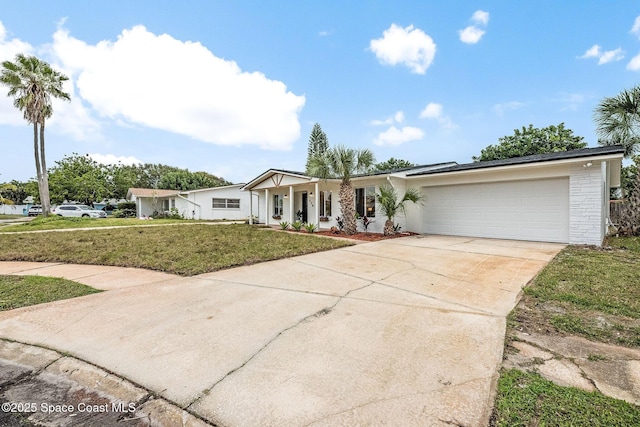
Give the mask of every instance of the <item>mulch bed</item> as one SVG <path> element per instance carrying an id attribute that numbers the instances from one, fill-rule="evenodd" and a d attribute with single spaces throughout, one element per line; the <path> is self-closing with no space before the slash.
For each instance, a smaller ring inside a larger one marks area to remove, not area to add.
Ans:
<path id="1" fill-rule="evenodd" d="M 314 234 L 332 237 L 338 237 L 351 239 L 365 241 L 377 241 L 396 238 L 409 236 L 413 235 L 417 235 L 417 233 L 406 232 L 400 233 L 394 235 L 386 236 L 380 233 L 358 232 L 352 235 L 347 235 L 343 232 L 336 233 L 329 230 L 323 230 L 314 232 Z"/>

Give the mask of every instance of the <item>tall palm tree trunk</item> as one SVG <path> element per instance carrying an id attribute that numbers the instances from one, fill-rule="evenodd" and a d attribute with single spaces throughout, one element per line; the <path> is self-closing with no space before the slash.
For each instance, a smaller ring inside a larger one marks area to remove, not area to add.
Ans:
<path id="1" fill-rule="evenodd" d="M 339 193 L 341 210 L 343 215 L 345 232 L 348 235 L 354 235 L 357 231 L 357 225 L 355 216 L 354 201 L 354 192 L 350 181 L 345 181 L 343 180 L 340 185 Z"/>
<path id="2" fill-rule="evenodd" d="M 33 123 L 34 143 L 34 153 L 38 186 L 40 198 L 40 202 L 43 203 L 42 172 L 41 165 L 40 161 L 38 133 L 38 126 L 36 122 Z M 44 208 L 43 211 L 44 214 Z"/>
<path id="3" fill-rule="evenodd" d="M 45 132 L 45 123 L 44 118 L 40 124 L 40 156 L 41 174 L 42 187 L 40 190 L 40 195 L 42 207 L 42 211 L 44 216 L 49 216 L 51 208 L 50 203 L 50 198 L 48 180 L 48 174 L 46 165 L 45 150 L 45 140 L 44 136 Z"/>

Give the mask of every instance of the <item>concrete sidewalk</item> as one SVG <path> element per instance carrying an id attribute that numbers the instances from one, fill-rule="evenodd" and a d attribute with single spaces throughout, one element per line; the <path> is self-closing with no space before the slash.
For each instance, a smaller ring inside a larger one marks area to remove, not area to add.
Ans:
<path id="1" fill-rule="evenodd" d="M 20 267 L 17 263 L 0 263 L 0 273 L 50 272 L 113 291 L 0 313 L 0 336 L 64 351 L 123 376 L 216 425 L 232 426 L 279 425 L 401 425 L 406 426 L 487 425 L 493 399 L 491 392 L 501 362 L 506 316 L 515 304 L 521 289 L 564 245 L 437 236 L 417 236 L 371 243 L 186 278 L 149 272 L 149 282 L 137 284 L 114 278 L 116 273 L 74 266 L 66 274 L 60 265 Z"/>

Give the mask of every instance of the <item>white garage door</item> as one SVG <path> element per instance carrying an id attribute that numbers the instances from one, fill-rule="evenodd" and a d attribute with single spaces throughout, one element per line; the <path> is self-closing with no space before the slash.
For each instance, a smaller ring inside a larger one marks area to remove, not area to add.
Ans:
<path id="1" fill-rule="evenodd" d="M 426 233 L 437 234 L 527 240 L 557 242 L 569 242 L 569 182 L 568 178 L 528 181 L 520 181 L 428 187 L 423 188 L 426 195 Z"/>

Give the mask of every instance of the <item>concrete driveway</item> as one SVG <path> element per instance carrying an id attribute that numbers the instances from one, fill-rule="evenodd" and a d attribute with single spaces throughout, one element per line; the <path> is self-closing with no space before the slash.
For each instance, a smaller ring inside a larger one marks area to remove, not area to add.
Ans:
<path id="1" fill-rule="evenodd" d="M 149 272 L 154 279 L 141 284 L 117 281 L 117 270 L 103 270 L 104 281 L 88 267 L 79 270 L 72 266 L 67 276 L 111 291 L 80 298 L 0 313 L 0 336 L 64 351 L 134 381 L 199 416 L 220 426 L 321 426 L 325 425 L 486 426 L 493 399 L 491 393 L 501 361 L 506 316 L 516 303 L 521 289 L 565 245 L 441 236 L 415 236 L 372 243 L 185 278 Z M 62 267 L 0 263 L 0 272 L 38 271 L 46 276 L 48 269 L 58 269 L 58 275 L 63 276 Z"/>

